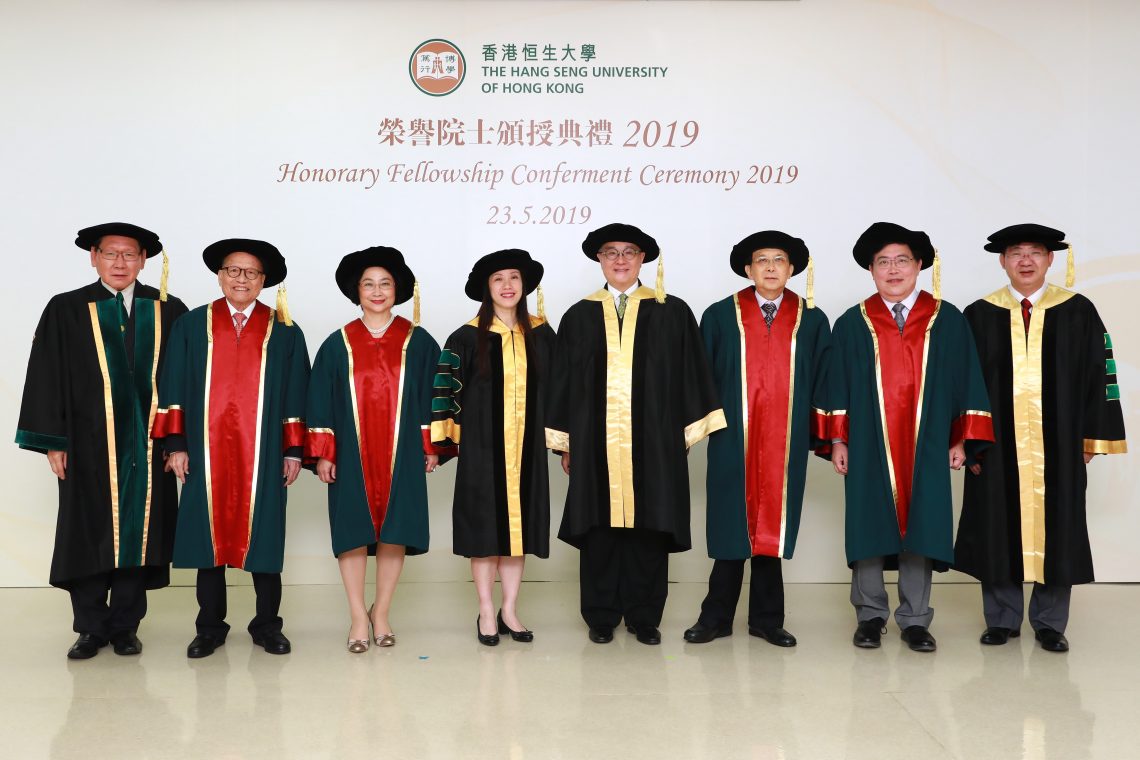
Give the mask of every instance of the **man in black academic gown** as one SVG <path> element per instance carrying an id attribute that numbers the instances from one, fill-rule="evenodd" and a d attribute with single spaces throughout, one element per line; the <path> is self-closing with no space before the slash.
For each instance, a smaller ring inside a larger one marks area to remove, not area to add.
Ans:
<path id="1" fill-rule="evenodd" d="M 1034 583 L 1029 609 L 1030 623 L 1044 650 L 1062 653 L 1070 648 L 1065 636 L 1072 585 L 1094 581 L 1085 507 L 1086 466 L 1096 454 L 1125 453 L 1126 443 L 1112 342 L 1093 304 L 1084 296 L 1045 282 L 1056 251 L 1069 248 L 1061 231 L 1035 224 L 1019 224 L 994 232 L 984 250 L 997 253 L 1010 284 L 970 305 L 965 311 L 976 341 L 991 402 L 996 443 L 966 475 L 963 506 L 955 550 L 955 568 L 981 580 L 986 627 L 980 643 L 998 646 L 1019 635 L 1024 612 L 1023 582 Z M 1066 286 L 1072 286 L 1072 248 Z"/>
<path id="2" fill-rule="evenodd" d="M 569 476 L 569 488 L 559 538 L 580 549 L 581 611 L 593 642 L 608 643 L 621 619 L 642 644 L 660 644 L 660 623 L 667 594 L 668 555 L 691 547 L 687 449 L 725 424 L 693 314 L 684 301 L 664 294 L 659 276 L 656 290 L 641 286 L 638 277 L 643 263 L 659 258 L 657 241 L 634 226 L 612 223 L 589 234 L 581 246 L 586 257 L 600 263 L 607 285 L 568 309 L 559 327 L 547 421 L 547 447 L 562 454 L 562 466 Z"/>
<path id="3" fill-rule="evenodd" d="M 117 655 L 132 655 L 142 652 L 137 630 L 146 610 L 146 589 L 167 586 L 177 503 L 175 480 L 149 439 L 149 427 L 157 408 L 156 378 L 161 370 L 170 327 L 187 309 L 180 300 L 166 295 L 164 278 L 160 291 L 136 281 L 147 259 L 163 251 L 157 234 L 130 223 L 108 223 L 80 230 L 74 244 L 87 251 L 100 279 L 89 286 L 52 297 L 42 315 L 32 345 L 16 437 L 19 447 L 45 454 L 59 485 L 59 505 L 50 583 L 70 592 L 77 640 L 68 652 L 69 659 L 89 659 L 110 641 Z"/>

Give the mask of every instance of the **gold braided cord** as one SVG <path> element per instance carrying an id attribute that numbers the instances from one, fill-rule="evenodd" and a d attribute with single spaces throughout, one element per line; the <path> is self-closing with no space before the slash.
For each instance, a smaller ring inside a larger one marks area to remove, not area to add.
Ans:
<path id="1" fill-rule="evenodd" d="M 656 302 L 663 304 L 666 298 L 664 283 L 663 254 L 659 254 L 657 268 L 657 273 L 655 287 L 655 298 Z"/>
<path id="2" fill-rule="evenodd" d="M 283 281 L 278 287 L 276 297 L 276 308 L 278 320 L 291 327 L 293 324 L 289 310 L 285 283 Z"/>
<path id="3" fill-rule="evenodd" d="M 163 263 L 160 280 L 160 291 L 159 300 L 163 302 L 167 302 L 169 269 L 169 259 L 164 248 L 162 251 Z"/>
<path id="4" fill-rule="evenodd" d="M 421 305 L 420 285 L 417 279 L 414 283 L 413 294 L 413 326 L 419 326 L 421 319 Z"/>
<path id="5" fill-rule="evenodd" d="M 537 316 L 544 321 L 546 321 L 544 294 L 540 283 L 537 287 Z"/>
<path id="6" fill-rule="evenodd" d="M 934 248 L 934 257 L 932 277 L 933 296 L 937 300 L 941 300 L 941 260 L 937 248 Z"/>
<path id="7" fill-rule="evenodd" d="M 814 259 L 809 255 L 806 273 L 806 307 L 810 309 L 814 308 Z"/>
<path id="8" fill-rule="evenodd" d="M 1072 288 L 1075 283 L 1075 257 L 1072 245 L 1067 245 L 1067 264 L 1065 284 L 1065 288 Z"/>

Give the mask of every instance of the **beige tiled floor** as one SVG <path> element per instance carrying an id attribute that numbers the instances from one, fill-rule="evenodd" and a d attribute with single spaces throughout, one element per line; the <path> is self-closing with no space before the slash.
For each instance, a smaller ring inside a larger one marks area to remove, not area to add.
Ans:
<path id="1" fill-rule="evenodd" d="M 151 611 L 140 633 L 146 649 L 140 657 L 122 658 L 105 649 L 92 661 L 70 662 L 63 656 L 72 639 L 66 594 L 54 589 L 0 589 L 7 620 L 0 660 L 2 672 L 0 756 L 7 758 L 403 758 L 623 758 L 872 759 L 1139 758 L 1136 737 L 1140 708 L 1140 660 L 1133 633 L 1140 628 L 1140 586 L 1100 585 L 1076 589 L 1068 655 L 1047 654 L 1034 645 L 1031 633 L 1005 647 L 983 648 L 977 586 L 940 584 L 934 589 L 936 654 L 916 655 L 903 646 L 892 623 L 881 651 L 858 650 L 850 645 L 853 617 L 843 585 L 788 585 L 788 627 L 799 639 L 799 647 L 785 651 L 746 635 L 741 614 L 734 637 L 699 646 L 684 644 L 680 634 L 695 619 L 704 590 L 700 584 L 671 584 L 661 647 L 646 647 L 620 631 L 611 645 L 592 645 L 577 614 L 577 587 L 566 583 L 527 583 L 523 591 L 523 620 L 536 631 L 536 643 L 482 647 L 475 641 L 473 592 L 469 583 L 408 583 L 399 588 L 393 618 L 400 641 L 393 649 L 352 656 L 342 650 L 347 625 L 339 586 L 286 587 L 284 614 L 295 652 L 278 658 L 252 648 L 242 624 L 252 611 L 252 588 L 231 588 L 231 638 L 213 657 L 193 662 L 184 657 L 194 614 L 193 589 L 173 588 L 151 594 Z"/>

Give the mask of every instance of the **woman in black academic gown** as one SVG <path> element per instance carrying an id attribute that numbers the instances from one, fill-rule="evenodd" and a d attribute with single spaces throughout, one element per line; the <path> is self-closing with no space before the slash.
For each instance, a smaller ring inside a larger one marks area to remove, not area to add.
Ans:
<path id="1" fill-rule="evenodd" d="M 525 299 L 540 283 L 544 268 L 523 250 L 511 249 L 488 254 L 474 264 L 464 292 L 481 304 L 477 316 L 450 335 L 442 352 L 435 381 L 431 439 L 435 446 L 458 445 L 460 452 L 453 507 L 454 553 L 471 558 L 472 574 L 479 601 L 478 640 L 487 646 L 497 645 L 500 634 L 510 634 L 514 641 L 530 642 L 534 636 L 518 619 L 516 608 L 526 554 L 546 558 L 549 552 L 549 501 L 543 406 L 544 386 L 556 334 L 542 315 L 541 290 L 537 317 L 529 315 Z M 496 573 L 502 584 L 502 604 L 497 619 L 492 598 Z"/>

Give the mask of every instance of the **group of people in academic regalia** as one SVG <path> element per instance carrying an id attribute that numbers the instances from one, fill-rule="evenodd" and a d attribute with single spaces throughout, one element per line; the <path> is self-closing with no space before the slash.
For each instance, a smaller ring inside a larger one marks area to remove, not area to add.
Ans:
<path id="1" fill-rule="evenodd" d="M 961 311 L 940 297 L 938 253 L 925 233 L 878 221 L 857 238 L 852 255 L 876 291 L 830 324 L 813 299 L 814 264 L 804 240 L 776 230 L 755 232 L 731 248 L 727 265 L 750 284 L 709 307 L 698 323 L 685 301 L 664 291 L 659 244 L 640 228 L 616 222 L 592 231 L 580 248 L 600 268 L 606 285 L 568 308 L 555 334 L 543 308 L 542 265 L 526 251 L 506 248 L 476 260 L 463 290 L 479 310 L 440 346 L 419 324 L 419 284 L 400 251 L 383 245 L 349 253 L 335 270 L 336 286 L 362 313 L 323 341 L 313 362 L 280 286 L 274 310 L 257 300 L 263 288 L 284 283 L 288 268 L 278 248 L 263 240 L 225 239 L 206 247 L 202 260 L 218 280 L 221 298 L 190 311 L 166 291 L 166 256 L 157 234 L 128 223 L 107 223 L 79 231 L 75 243 L 90 256 L 99 282 L 51 298 L 33 339 L 16 443 L 45 455 L 59 483 L 59 510 L 50 582 L 70 592 L 76 639 L 67 657 L 88 659 L 109 643 L 117 655 L 138 655 L 147 590 L 168 585 L 169 567 L 196 568 L 197 619 L 188 657 L 208 657 L 227 639 L 226 567 L 251 573 L 257 605 L 248 629 L 254 644 L 275 655 L 291 651 L 280 613 L 287 488 L 308 468 L 327 486 L 330 533 L 351 614 L 346 649 L 354 654 L 397 644 L 390 609 L 405 557 L 429 549 L 427 475 L 454 457 L 453 552 L 469 559 L 477 598 L 476 637 L 484 645 L 535 639 L 517 613 L 525 557 L 549 555 L 548 449 L 570 479 L 558 537 L 580 550 L 580 610 L 592 642 L 608 643 L 621 623 L 641 644 L 660 644 L 670 554 L 691 548 L 687 451 L 707 437 L 707 550 L 713 561 L 706 597 L 684 640 L 697 645 L 731 635 L 747 563 L 751 568 L 747 632 L 779 647 L 797 645 L 786 628 L 782 565 L 796 550 L 809 452 L 828 460 L 845 481 L 845 543 L 858 648 L 879 648 L 891 612 L 883 572 L 898 569 L 897 626 L 910 650 L 933 652 L 931 572 L 954 567 L 981 580 L 985 624 L 980 643 L 998 646 L 1021 634 L 1024 583 L 1033 583 L 1028 615 L 1035 637 L 1047 651 L 1065 651 L 1071 587 L 1094 580 L 1085 508 L 1086 466 L 1093 456 L 1127 451 L 1111 339 L 1089 299 L 1045 282 L 1056 251 L 1072 250 L 1058 230 L 1030 223 L 1006 227 L 988 238 L 1009 283 Z M 963 507 L 955 542 L 950 470 L 966 469 Z M 160 289 L 137 282 L 146 261 L 163 253 Z M 364 598 L 369 555 L 376 558 L 374 598 Z M 658 260 L 655 287 L 642 285 L 641 267 Z M 917 288 L 919 272 L 933 266 L 933 293 Z M 804 297 L 787 288 L 790 278 L 807 272 Z M 392 310 L 414 299 L 411 321 Z M 537 288 L 536 315 L 526 304 Z"/>

